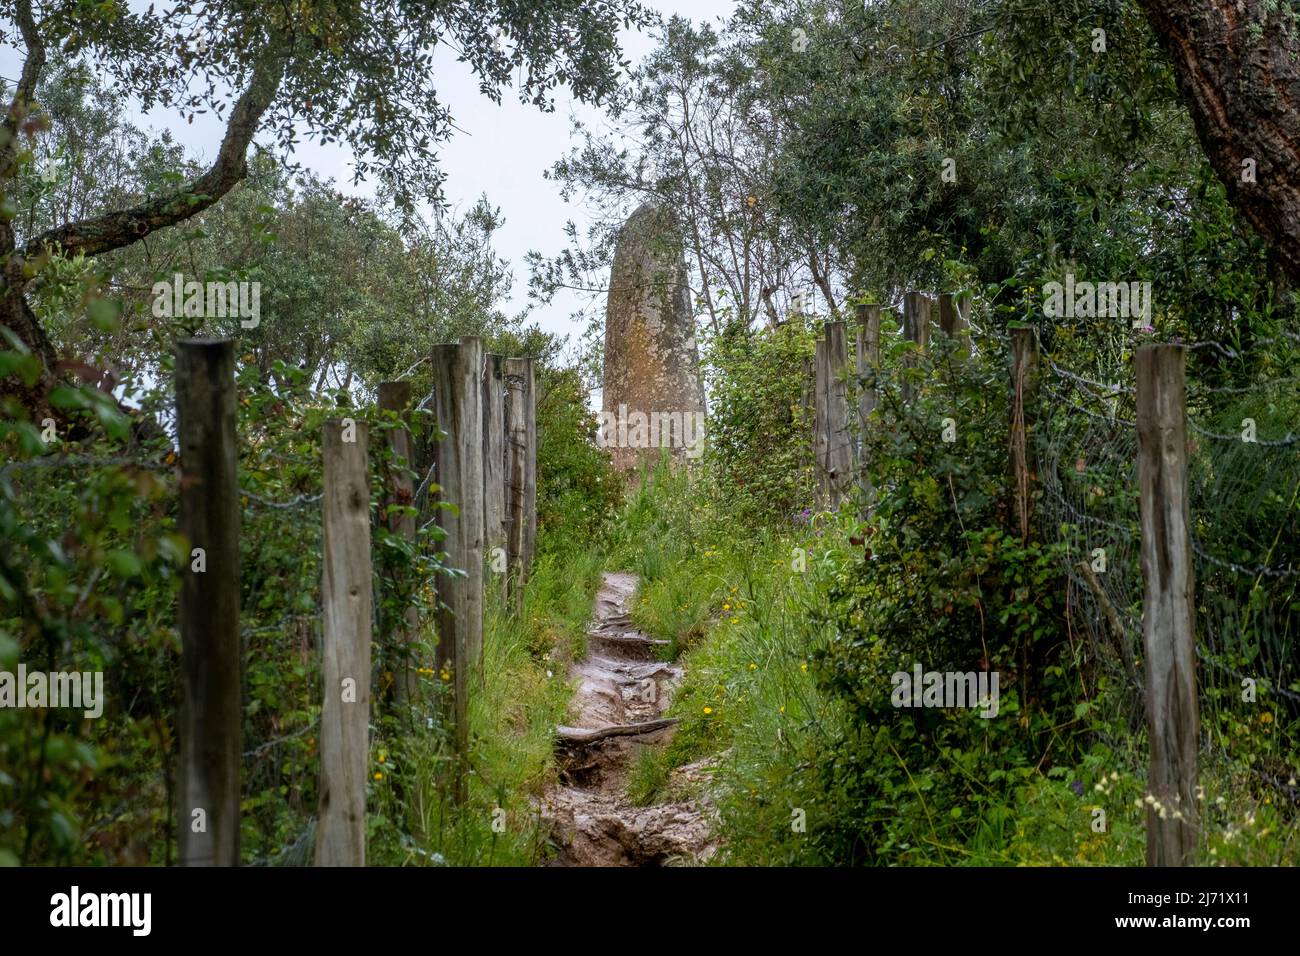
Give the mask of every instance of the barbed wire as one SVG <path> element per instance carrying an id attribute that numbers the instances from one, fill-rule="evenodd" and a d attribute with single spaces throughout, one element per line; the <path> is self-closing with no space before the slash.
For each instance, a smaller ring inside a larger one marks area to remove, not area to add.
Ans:
<path id="1" fill-rule="evenodd" d="M 276 501 L 268 499 L 246 489 L 241 486 L 240 491 L 241 495 L 262 506 L 274 509 L 287 510 L 312 506 L 321 502 L 323 494 L 312 495 L 302 494 L 286 501 Z"/>
<path id="2" fill-rule="evenodd" d="M 1210 386 L 1199 384 L 1193 387 L 1188 387 L 1187 392 L 1189 401 L 1204 395 L 1226 395 L 1256 393 L 1262 390 L 1266 391 L 1283 385 L 1294 384 L 1300 384 L 1300 376 L 1286 376 L 1275 379 L 1271 379 L 1245 386 Z"/>
<path id="3" fill-rule="evenodd" d="M 1069 406 L 1074 410 L 1095 419 L 1106 422 L 1112 425 L 1122 425 L 1132 428 L 1136 428 L 1136 422 L 1116 415 L 1101 414 L 1075 402 L 1069 400 L 1065 394 L 1049 385 L 1047 389 L 1054 400 Z M 1096 403 L 1108 402 L 1108 399 L 1097 396 L 1088 396 Z"/>
<path id="4" fill-rule="evenodd" d="M 1239 681 L 1251 680 L 1267 694 L 1276 694 L 1291 700 L 1300 701 L 1300 694 L 1278 686 L 1266 677 L 1264 678 L 1251 677 L 1222 662 L 1218 657 L 1209 653 L 1198 643 L 1196 649 L 1198 659 L 1217 669 L 1227 673 L 1234 677 Z"/>
<path id="5" fill-rule="evenodd" d="M 167 463 L 123 456 L 103 457 L 80 455 L 47 455 L 27 459 L 12 461 L 0 466 L 0 477 L 12 471 L 23 471 L 46 468 L 93 467 L 91 468 L 128 466 L 155 471 L 168 471 L 176 466 Z"/>
<path id="6" fill-rule="evenodd" d="M 1193 548 L 1197 556 L 1210 563 L 1242 575 L 1252 577 L 1264 576 L 1269 577 L 1288 577 L 1300 575 L 1300 569 L 1291 567 L 1275 568 L 1266 565 L 1244 566 L 1215 556 L 1205 551 L 1194 534 L 1192 540 Z"/>
<path id="7" fill-rule="evenodd" d="M 1289 430 L 1279 438 L 1243 439 L 1242 434 L 1221 432 L 1213 423 L 1241 413 L 1242 396 L 1264 396 L 1270 413 L 1279 414 L 1276 405 L 1300 377 L 1288 374 L 1241 385 L 1228 380 L 1221 387 L 1188 383 L 1188 435 L 1198 439 L 1189 445 L 1188 493 L 1193 520 L 1191 540 L 1197 585 L 1197 654 L 1214 673 L 1245 680 L 1245 676 L 1224 662 L 1234 654 L 1252 653 L 1254 664 L 1273 676 L 1258 679 L 1272 693 L 1291 703 L 1300 702 L 1300 694 L 1287 690 L 1297 616 L 1291 605 L 1300 566 L 1295 550 L 1300 533 L 1293 506 L 1300 483 L 1300 436 Z M 1110 639 L 1132 642 L 1141 633 L 1143 585 L 1138 552 L 1141 538 L 1136 499 L 1114 488 L 1136 488 L 1138 448 L 1136 422 L 1108 412 L 1131 410 L 1137 391 L 1130 382 L 1110 383 L 1067 367 L 1055 356 L 1046 357 L 1043 385 L 1045 400 L 1039 429 L 1040 525 L 1048 536 L 1066 545 L 1065 571 L 1076 595 L 1069 612 L 1100 655 Z M 1208 352 L 1238 361 L 1250 359 L 1246 350 L 1209 341 L 1188 344 L 1191 353 Z M 1105 573 L 1086 574 L 1076 563 L 1096 548 L 1105 549 Z M 1300 343 L 1300 335 L 1285 334 L 1276 340 Z M 1268 430 L 1267 415 L 1259 414 L 1260 425 Z"/>
<path id="8" fill-rule="evenodd" d="M 278 746 L 303 736 L 318 726 L 320 720 L 319 716 L 309 724 L 291 733 L 267 741 L 248 751 L 241 753 L 241 758 L 254 758 Z"/>
<path id="9" fill-rule="evenodd" d="M 1248 441 L 1242 438 L 1241 434 L 1226 434 L 1214 432 L 1201 426 L 1189 415 L 1187 419 L 1190 428 L 1199 435 L 1213 439 L 1240 443 L 1246 445 L 1258 445 L 1262 447 L 1288 447 L 1300 443 L 1300 437 L 1289 431 L 1285 438 L 1277 440 L 1268 440 L 1257 438 Z"/>
<path id="10" fill-rule="evenodd" d="M 1051 369 L 1063 378 L 1103 390 L 1116 395 L 1123 394 L 1136 394 L 1136 388 L 1124 386 L 1117 383 L 1109 383 L 1098 381 L 1068 370 L 1057 364 L 1045 351 L 1043 357 Z"/>

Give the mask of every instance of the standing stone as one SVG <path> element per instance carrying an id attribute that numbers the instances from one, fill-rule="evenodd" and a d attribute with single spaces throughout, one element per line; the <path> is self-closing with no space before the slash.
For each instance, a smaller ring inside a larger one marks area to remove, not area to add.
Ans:
<path id="1" fill-rule="evenodd" d="M 607 302 L 603 384 L 603 444 L 610 449 L 616 469 L 629 473 L 656 462 L 665 447 L 675 462 L 698 455 L 703 437 L 704 398 L 686 262 L 678 223 L 669 211 L 654 204 L 644 204 L 631 215 L 618 234 Z"/>

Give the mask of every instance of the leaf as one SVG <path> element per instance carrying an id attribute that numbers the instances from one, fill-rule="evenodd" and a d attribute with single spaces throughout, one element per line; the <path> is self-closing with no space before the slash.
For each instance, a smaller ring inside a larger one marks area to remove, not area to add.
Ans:
<path id="1" fill-rule="evenodd" d="M 143 565 L 139 558 L 133 552 L 122 550 L 116 550 L 108 553 L 105 559 L 109 570 L 118 577 L 128 578 L 138 576 L 143 569 Z"/>
<path id="2" fill-rule="evenodd" d="M 39 359 L 34 355 L 29 353 L 25 354 L 17 352 L 5 351 L 0 353 L 0 380 L 15 373 L 28 388 L 34 385 L 39 378 L 41 367 Z"/>
<path id="3" fill-rule="evenodd" d="M 110 332 L 116 331 L 120 325 L 119 321 L 122 309 L 121 303 L 116 300 L 96 298 L 87 305 L 87 314 L 91 321 L 99 331 Z"/>

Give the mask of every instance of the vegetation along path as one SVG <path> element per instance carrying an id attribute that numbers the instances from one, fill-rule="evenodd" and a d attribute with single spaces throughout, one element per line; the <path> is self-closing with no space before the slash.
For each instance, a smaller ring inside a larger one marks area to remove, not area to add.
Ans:
<path id="1" fill-rule="evenodd" d="M 560 849 L 554 865 L 650 866 L 702 862 L 714 854 L 704 807 L 697 800 L 637 807 L 627 793 L 628 773 L 638 753 L 645 747 L 664 745 L 677 721 L 663 716 L 683 672 L 679 665 L 656 660 L 656 648 L 668 644 L 640 633 L 631 625 L 629 603 L 638 585 L 635 574 L 605 573 L 596 597 L 586 657 L 572 665 L 568 674 L 576 690 L 571 709 L 574 725 L 556 728 L 560 771 L 558 781 L 545 793 L 542 810 Z M 677 773 L 688 775 L 699 768 L 683 767 Z"/>

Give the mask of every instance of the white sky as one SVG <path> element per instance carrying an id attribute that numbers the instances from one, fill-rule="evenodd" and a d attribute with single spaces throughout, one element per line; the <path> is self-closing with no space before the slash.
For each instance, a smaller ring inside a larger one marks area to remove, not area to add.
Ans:
<path id="1" fill-rule="evenodd" d="M 439 148 L 440 163 L 447 175 L 443 190 L 450 204 L 466 210 L 483 193 L 501 211 L 506 223 L 496 236 L 496 252 L 512 264 L 514 276 L 513 295 L 505 310 L 514 315 L 526 304 L 528 271 L 523 256 L 532 249 L 550 258 L 566 245 L 562 226 L 571 218 L 582 232 L 587 220 L 581 205 L 564 203 L 557 184 L 543 179 L 543 172 L 571 148 L 571 115 L 592 126 L 599 120 L 600 110 L 575 102 L 564 89 L 554 91 L 556 110 L 546 114 L 506 90 L 499 106 L 481 94 L 472 72 L 444 46 L 435 52 L 436 84 L 440 99 L 450 107 L 458 132 Z M 133 119 L 139 125 L 154 129 L 169 128 L 191 156 L 205 162 L 214 157 L 223 131 L 214 117 L 197 117 L 192 125 L 185 124 L 172 112 L 159 107 Z M 296 161 L 325 177 L 333 178 L 344 193 L 373 196 L 370 183 L 352 184 L 351 152 L 343 146 L 303 142 L 295 153 Z M 569 319 L 572 313 L 592 301 L 590 296 L 561 289 L 550 305 L 536 308 L 528 319 L 547 331 L 576 338 L 582 329 Z M 730 15 L 736 0 L 650 0 L 645 4 L 667 17 L 676 13 L 701 23 Z M 622 32 L 624 57 L 635 63 L 652 50 L 655 42 L 649 33 Z M 20 67 L 11 50 L 0 56 L 0 72 L 15 77 Z"/>

